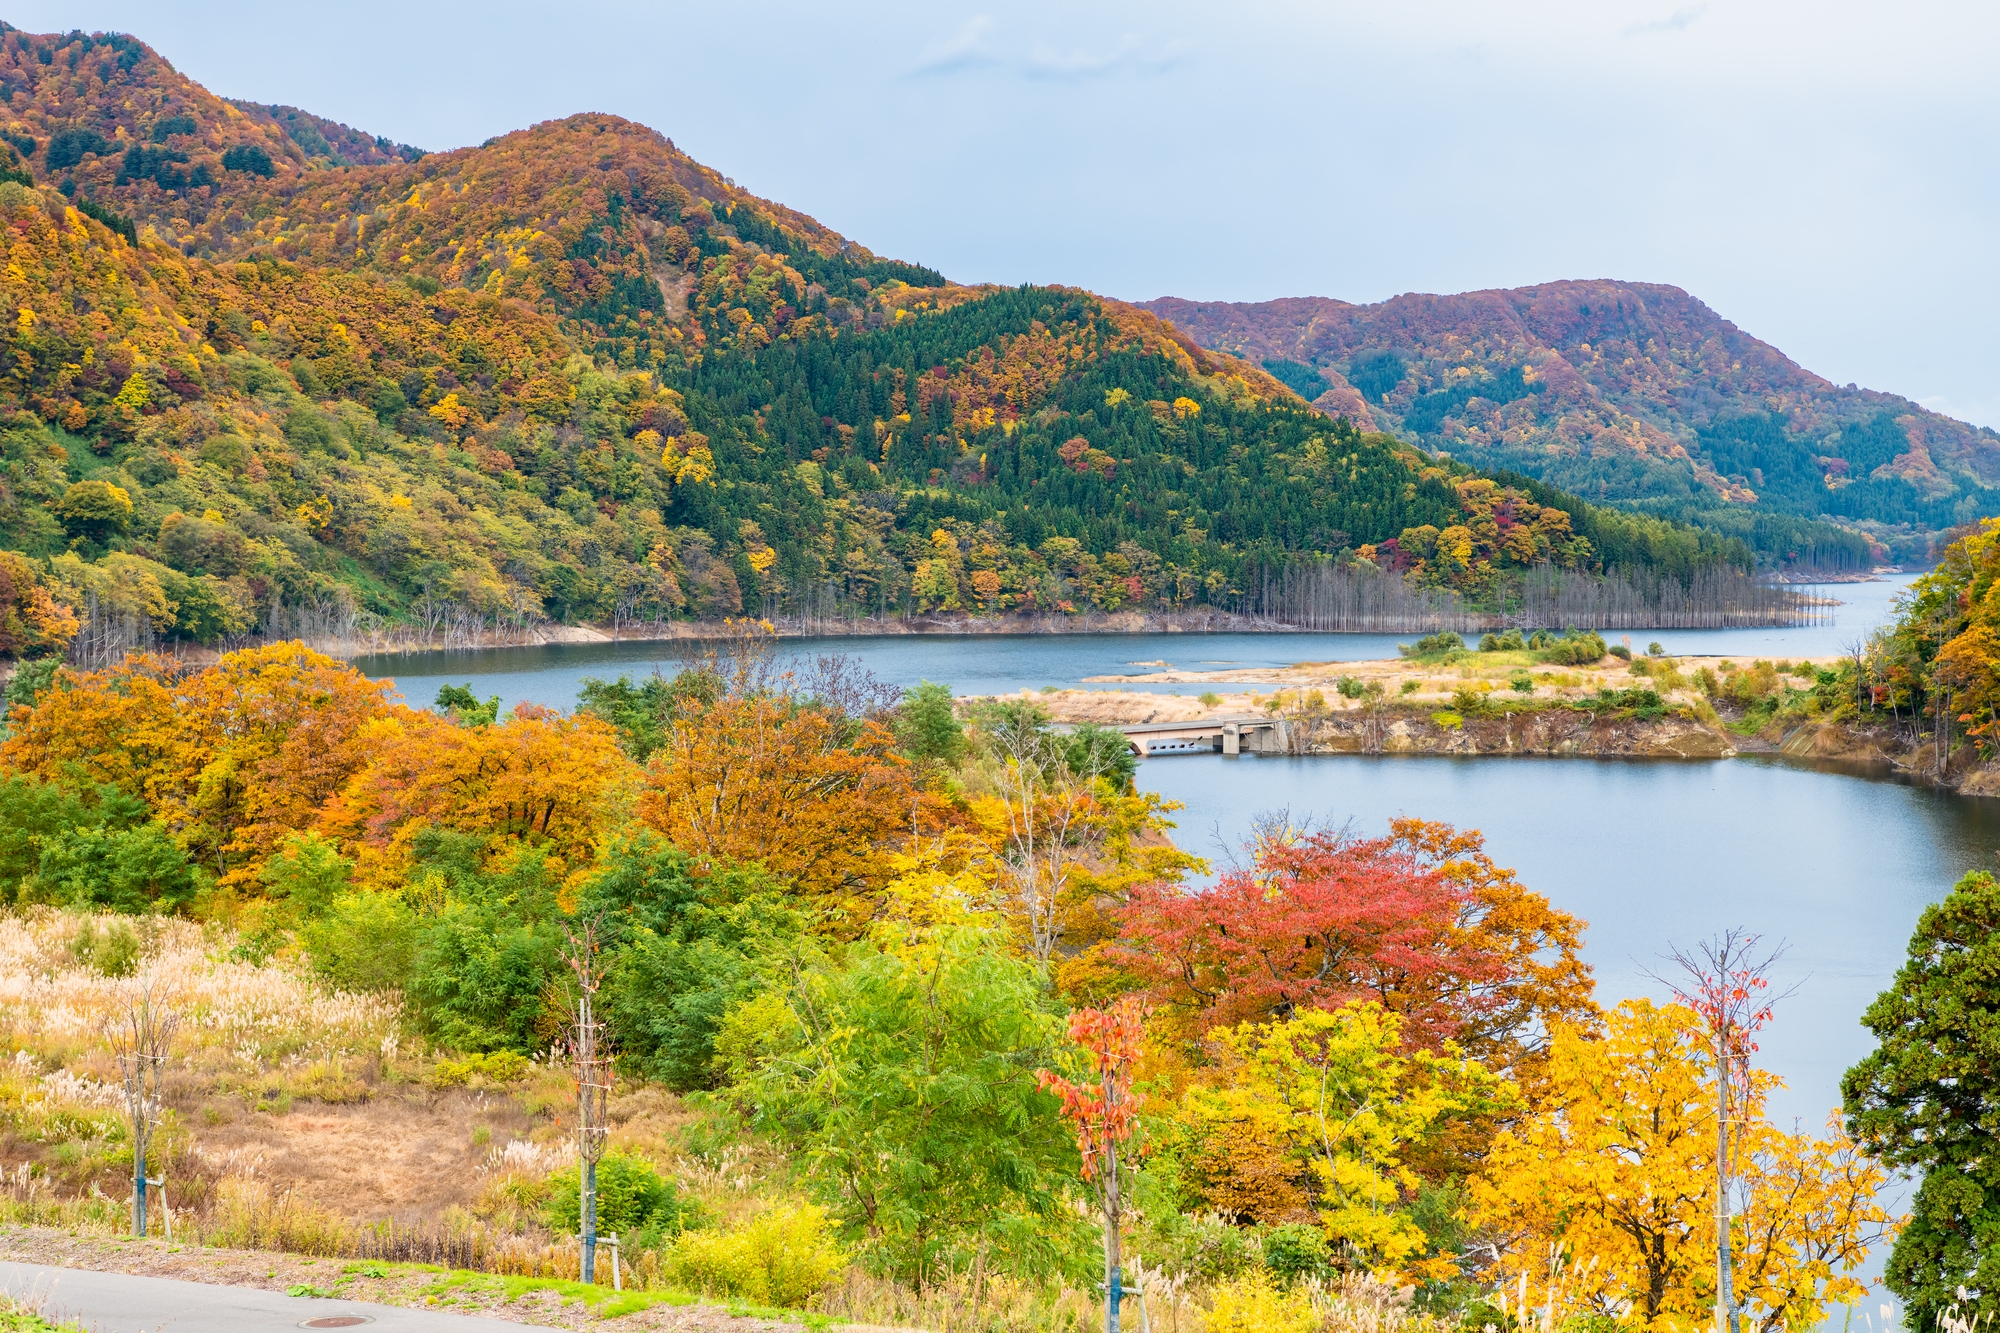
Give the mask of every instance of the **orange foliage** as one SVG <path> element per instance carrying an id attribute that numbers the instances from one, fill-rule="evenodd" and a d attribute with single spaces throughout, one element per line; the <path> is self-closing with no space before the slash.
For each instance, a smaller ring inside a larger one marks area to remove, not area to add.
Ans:
<path id="1" fill-rule="evenodd" d="M 615 730 L 592 714 L 563 715 L 532 705 L 519 705 L 504 724 L 470 727 L 432 713 L 406 711 L 378 722 L 364 737 L 372 758 L 327 805 L 320 827 L 355 851 L 363 879 L 393 884 L 407 865 L 414 839 L 428 827 L 494 837 L 493 855 L 518 845 L 532 846 L 559 863 L 551 869 L 558 878 L 586 866 L 594 856 L 599 835 L 626 803 L 639 773 L 618 747 Z"/>
<path id="2" fill-rule="evenodd" d="M 731 698 L 683 716 L 649 766 L 637 809 L 640 820 L 695 856 L 726 861 L 753 861 L 794 882 L 844 929 L 856 929 L 870 917 L 887 875 L 885 854 L 943 826 L 949 809 L 938 795 L 924 790 L 910 761 L 893 752 L 893 734 L 873 719 L 856 722 L 819 708 L 768 697 Z"/>
<path id="3" fill-rule="evenodd" d="M 350 666 L 290 642 L 226 654 L 212 667 L 189 673 L 158 657 L 134 654 L 116 668 L 81 674 L 64 671 L 35 707 L 14 709 L 12 734 L 0 751 L 0 765 L 55 781 L 77 774 L 144 799 L 196 859 L 205 862 L 225 887 L 254 881 L 263 861 L 292 833 L 313 826 L 319 806 L 370 758 L 369 724 L 411 712 L 389 701 L 387 685 L 368 680 Z"/>

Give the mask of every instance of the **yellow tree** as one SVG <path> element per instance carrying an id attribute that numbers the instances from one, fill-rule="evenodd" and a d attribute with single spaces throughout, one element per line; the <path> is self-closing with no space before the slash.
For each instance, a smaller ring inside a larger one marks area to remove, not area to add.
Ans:
<path id="1" fill-rule="evenodd" d="M 1372 1002 L 1331 1010 L 1305 1008 L 1285 1022 L 1243 1025 L 1219 1034 L 1218 1085 L 1192 1089 L 1183 1104 L 1214 1158 L 1220 1148 L 1222 1176 L 1239 1169 L 1252 1178 L 1235 1184 L 1298 1188 L 1331 1239 L 1349 1244 L 1371 1267 L 1432 1278 L 1456 1271 L 1448 1258 L 1426 1256 L 1429 1237 L 1399 1204 L 1420 1182 L 1406 1160 L 1411 1150 L 1441 1131 L 1449 1117 L 1511 1098 L 1512 1087 L 1447 1047 L 1446 1053 L 1402 1052 L 1401 1019 Z"/>
<path id="2" fill-rule="evenodd" d="M 1471 1181 L 1471 1221 L 1502 1236 L 1502 1290 L 1519 1290 L 1556 1325 L 1570 1312 L 1611 1314 L 1648 1329 L 1691 1329 L 1707 1324 L 1715 1296 L 1715 1105 L 1713 1058 L 1706 1028 L 1694 1010 L 1635 999 L 1611 1012 L 1600 1037 L 1560 1026 L 1552 1044 L 1539 1097 L 1528 1115 L 1497 1137 L 1482 1174 Z M 1763 1118 L 1770 1075 L 1754 1071 L 1731 1108 L 1744 1119 L 1734 1177 L 1747 1202 L 1729 1240 L 1744 1299 L 1758 1311 L 1759 1328 L 1811 1326 L 1829 1301 L 1853 1300 L 1862 1290 L 1848 1275 L 1890 1220 L 1874 1199 L 1884 1177 L 1843 1139 L 1818 1140 L 1773 1129 Z"/>

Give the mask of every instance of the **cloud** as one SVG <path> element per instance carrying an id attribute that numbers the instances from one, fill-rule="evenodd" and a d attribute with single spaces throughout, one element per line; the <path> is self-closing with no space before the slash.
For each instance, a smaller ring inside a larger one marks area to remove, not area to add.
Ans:
<path id="1" fill-rule="evenodd" d="M 999 59 L 988 47 L 986 38 L 995 25 L 989 15 L 976 15 L 969 19 L 951 36 L 927 48 L 919 57 L 912 71 L 919 74 L 945 73 L 997 64 Z"/>
<path id="2" fill-rule="evenodd" d="M 1160 73 L 1184 63 L 1193 54 L 1193 44 L 1184 40 L 1152 45 L 1127 32 L 1105 50 L 1056 49 L 1041 41 L 1026 49 L 1005 49 L 993 39 L 997 26 L 989 15 L 979 15 L 967 20 L 954 33 L 924 49 L 909 72 L 918 75 L 942 75 L 977 69 L 1000 68 L 1031 79 L 1078 80 L 1121 72 Z"/>
<path id="3" fill-rule="evenodd" d="M 1706 3 L 1677 10 L 1664 19 L 1630 25 L 1622 30 L 1622 34 L 1628 37 L 1657 32 L 1673 32 L 1684 31 L 1706 12 Z"/>

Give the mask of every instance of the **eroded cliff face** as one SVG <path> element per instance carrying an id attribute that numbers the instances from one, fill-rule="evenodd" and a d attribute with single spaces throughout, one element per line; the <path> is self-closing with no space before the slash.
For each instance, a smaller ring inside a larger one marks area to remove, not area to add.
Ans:
<path id="1" fill-rule="evenodd" d="M 1605 718 L 1583 710 L 1548 708 L 1493 717 L 1464 717 L 1455 724 L 1428 713 L 1384 709 L 1378 714 L 1348 713 L 1312 731 L 1305 753 L 1439 754 L 1443 755 L 1715 759 L 1737 754 L 1732 738 L 1721 727 L 1687 716 Z"/>

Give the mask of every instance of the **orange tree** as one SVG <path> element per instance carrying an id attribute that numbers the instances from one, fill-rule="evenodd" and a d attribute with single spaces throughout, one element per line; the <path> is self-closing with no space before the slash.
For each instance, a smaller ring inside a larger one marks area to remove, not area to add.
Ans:
<path id="1" fill-rule="evenodd" d="M 757 862 L 789 881 L 836 926 L 851 931 L 867 924 L 884 889 L 884 855 L 943 825 L 950 813 L 946 801 L 923 787 L 918 769 L 895 750 L 895 733 L 881 721 L 850 718 L 836 708 L 771 695 L 727 697 L 682 711 L 652 757 L 636 807 L 639 820 L 703 862 Z"/>

